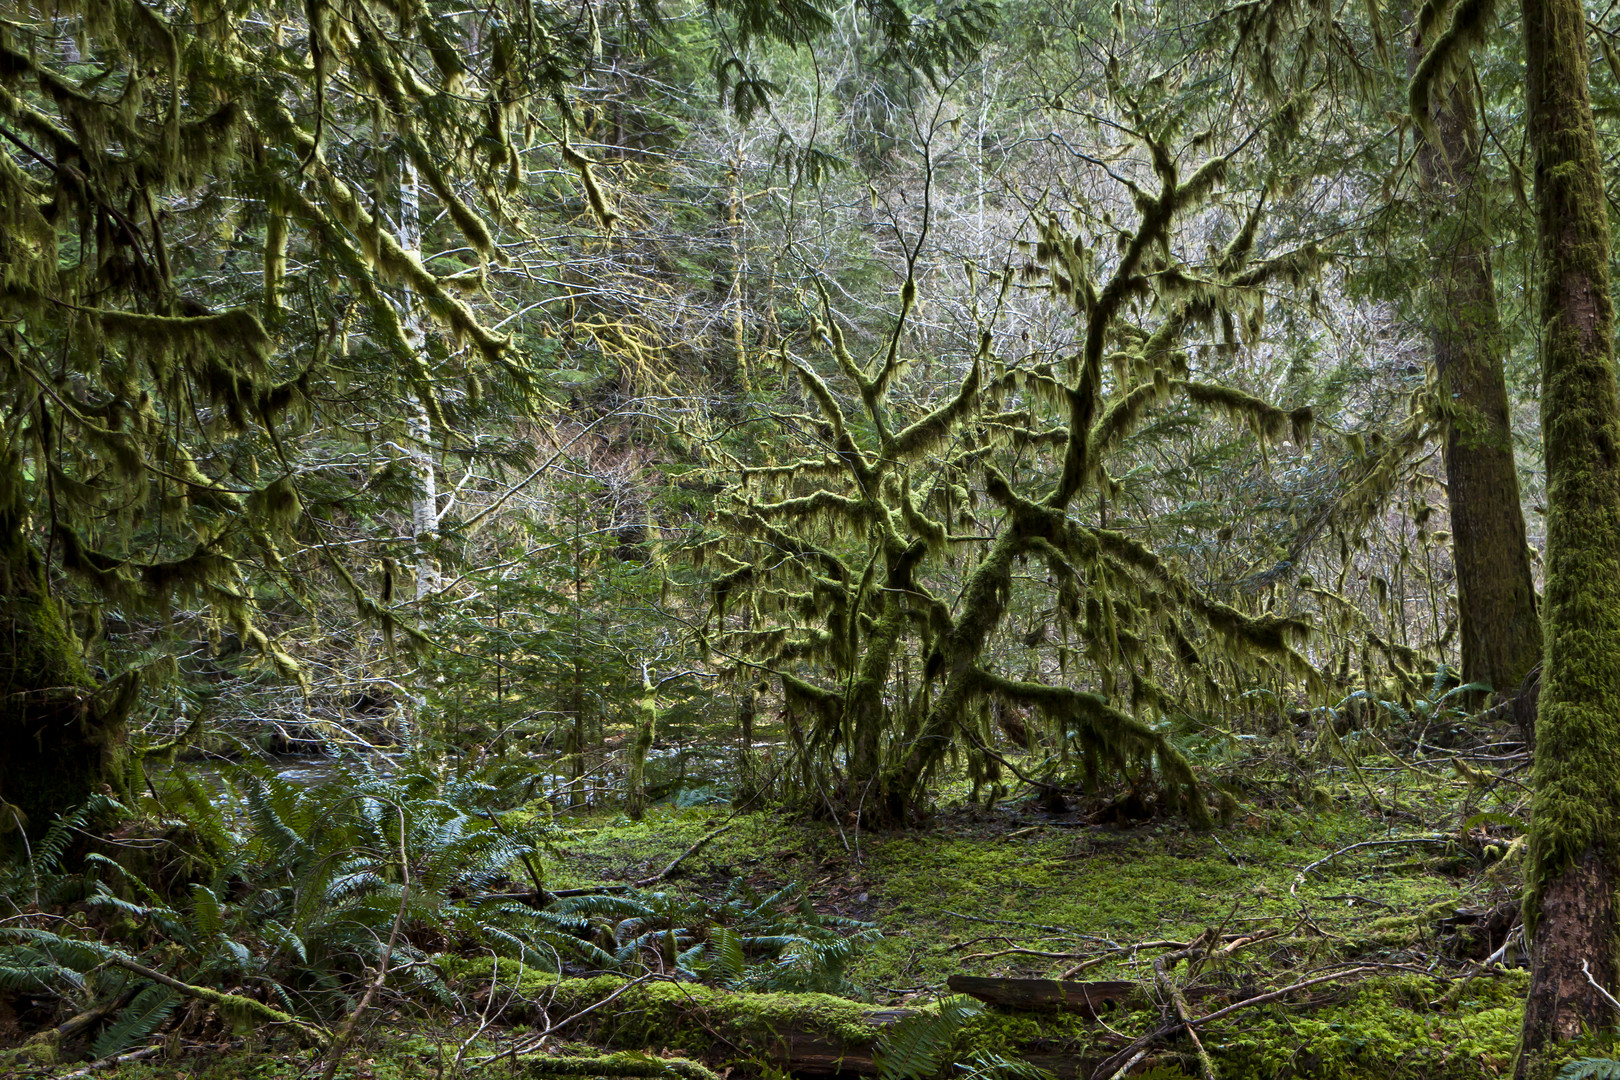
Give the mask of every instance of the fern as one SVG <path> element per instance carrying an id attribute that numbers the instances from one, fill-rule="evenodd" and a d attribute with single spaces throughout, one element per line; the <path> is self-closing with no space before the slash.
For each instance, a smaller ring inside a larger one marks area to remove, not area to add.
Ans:
<path id="1" fill-rule="evenodd" d="M 964 1061 L 957 1063 L 957 1080 L 974 1080 L 978 1078 L 993 1078 L 997 1080 L 1053 1080 L 1053 1073 L 1023 1059 L 1011 1058 L 989 1051 L 976 1051 Z M 1184 1076 L 1177 1068 L 1174 1073 L 1178 1077 Z"/>
<path id="2" fill-rule="evenodd" d="M 950 1060 L 956 1038 L 966 1024 L 983 1013 L 984 1005 L 962 994 L 940 999 L 936 1011 L 913 1014 L 888 1027 L 879 1038 L 875 1058 L 881 1080 L 923 1080 L 939 1075 Z"/>
<path id="3" fill-rule="evenodd" d="M 65 969 L 37 951 L 15 949 L 7 951 L 4 959 L 0 959 L 0 991 L 16 993 L 48 993 L 57 991 L 64 982 L 77 988 L 83 987 L 83 977 L 77 972 Z"/>
<path id="4" fill-rule="evenodd" d="M 222 933 L 224 926 L 224 915 L 219 899 L 210 888 L 201 884 L 192 885 L 193 899 L 191 925 L 199 937 L 212 938 Z"/>
<path id="5" fill-rule="evenodd" d="M 603 920 L 629 924 L 617 950 L 639 938 L 663 952 L 674 942 L 677 965 L 690 973 L 703 965 L 709 922 L 699 907 L 665 895 L 574 899 L 571 909 L 539 910 L 509 901 L 464 899 L 509 879 L 511 869 L 566 833 L 550 825 L 516 830 L 502 826 L 489 806 L 500 793 L 491 785 L 440 779 L 428 766 L 407 762 L 387 776 L 362 762 L 342 762 L 331 781 L 315 788 L 297 788 L 258 765 L 225 767 L 219 793 L 183 777 L 161 789 L 188 814 L 196 811 L 215 847 L 198 856 L 200 873 L 182 900 L 166 896 L 110 858 L 88 855 L 84 874 L 62 875 L 59 866 L 77 831 L 112 803 L 102 798 L 55 822 L 37 847 L 22 882 L 0 880 L 9 895 L 39 894 L 65 884 L 90 891 L 88 906 L 118 915 L 106 941 L 60 923 L 47 930 L 20 921 L 0 927 L 0 991 L 51 995 L 76 1013 L 130 999 L 95 1038 L 97 1052 L 114 1053 L 159 1032 L 175 1008 L 168 992 L 136 980 L 107 960 L 131 960 L 179 972 L 186 981 L 225 989 L 249 980 L 267 986 L 289 1014 L 321 1017 L 352 1007 L 357 967 L 374 965 L 405 897 L 408 923 L 440 927 L 461 947 L 481 947 L 535 969 L 558 973 L 566 960 L 613 972 L 638 963 L 633 954 L 622 960 L 592 940 Z M 416 998 L 453 1008 L 461 1006 L 427 955 L 407 938 L 396 944 L 393 980 Z M 405 894 L 400 858 L 410 861 L 410 894 Z"/>
<path id="6" fill-rule="evenodd" d="M 1586 1058 L 1572 1061 L 1563 1066 L 1557 1075 L 1557 1080 L 1620 1080 L 1620 1061 L 1609 1059 Z"/>
<path id="7" fill-rule="evenodd" d="M 166 1022 L 179 1002 L 179 996 L 167 987 L 151 984 L 141 990 L 130 1003 L 118 1014 L 118 1018 L 97 1037 L 93 1045 L 93 1053 L 96 1058 L 110 1057 L 123 1051 L 149 1036 Z"/>
<path id="8" fill-rule="evenodd" d="M 712 969 L 719 977 L 720 981 L 728 985 L 735 983 L 743 974 L 745 962 L 741 936 L 734 930 L 722 927 L 718 929 L 711 936 L 709 946 Z"/>

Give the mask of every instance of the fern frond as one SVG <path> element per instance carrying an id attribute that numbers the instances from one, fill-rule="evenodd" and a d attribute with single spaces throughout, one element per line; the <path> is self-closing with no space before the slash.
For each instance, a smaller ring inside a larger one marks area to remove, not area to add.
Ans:
<path id="1" fill-rule="evenodd" d="M 875 1059 L 882 1080 L 924 1080 L 939 1074 L 948 1061 L 955 1038 L 965 1024 L 982 1013 L 984 1006 L 963 994 L 940 999 L 937 1010 L 912 1015 L 885 1029 L 879 1040 Z"/>
<path id="2" fill-rule="evenodd" d="M 93 1055 L 98 1058 L 110 1057 L 123 1051 L 149 1036 L 166 1022 L 180 1000 L 178 995 L 167 987 L 151 984 L 141 990 L 130 1003 L 118 1015 L 118 1019 L 97 1037 L 93 1045 Z"/>

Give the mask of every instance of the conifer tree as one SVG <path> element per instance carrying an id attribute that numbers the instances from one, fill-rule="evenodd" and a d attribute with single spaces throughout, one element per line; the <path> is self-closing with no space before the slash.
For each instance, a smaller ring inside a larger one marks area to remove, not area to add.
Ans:
<path id="1" fill-rule="evenodd" d="M 1585 9 L 1576 0 L 1521 0 L 1526 62 L 1526 125 L 1533 151 L 1540 276 L 1538 285 L 1543 437 L 1547 466 L 1548 529 L 1544 607 L 1545 660 L 1534 747 L 1534 781 L 1524 912 L 1533 968 L 1516 1076 L 1542 1075 L 1546 1047 L 1613 1025 L 1607 994 L 1620 987 L 1620 935 L 1615 906 L 1620 873 L 1620 782 L 1613 755 L 1620 742 L 1620 398 L 1614 370 L 1614 322 L 1605 175 L 1592 113 Z M 1462 6 L 1447 33 L 1464 42 L 1479 34 Z"/>
<path id="2" fill-rule="evenodd" d="M 1482 142 L 1475 117 L 1472 87 L 1466 78 L 1453 79 L 1442 91 L 1423 77 L 1414 101 L 1420 145 L 1416 157 L 1429 225 L 1427 245 L 1435 272 L 1428 290 L 1428 321 L 1440 389 L 1439 412 L 1445 428 L 1444 458 L 1456 580 L 1463 681 L 1487 684 L 1501 697 L 1513 695 L 1540 658 L 1541 633 L 1513 449 L 1503 362 L 1505 343 L 1499 317 L 1491 258 L 1492 237 L 1487 184 L 1477 164 Z M 1417 64 L 1444 30 L 1441 5 L 1427 4 L 1419 16 L 1412 56 Z"/>

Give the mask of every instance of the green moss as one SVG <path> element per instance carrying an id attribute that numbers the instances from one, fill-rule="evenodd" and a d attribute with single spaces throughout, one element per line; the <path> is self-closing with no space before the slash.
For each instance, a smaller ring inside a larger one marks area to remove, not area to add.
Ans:
<path id="1" fill-rule="evenodd" d="M 846 1050 L 871 1046 L 876 1034 L 871 1007 L 826 994 L 784 993 L 734 993 L 698 984 L 657 981 L 633 986 L 604 1007 L 570 1028 L 571 1035 L 588 1039 L 592 1044 L 615 1049 L 670 1049 L 709 1058 L 716 1056 L 717 1037 L 734 1046 L 767 1056 L 784 1051 L 786 1037 L 822 1039 Z M 526 1008 L 543 1008 L 554 1022 L 594 1006 L 625 986 L 626 980 L 616 975 L 582 979 L 562 978 L 529 970 L 518 976 L 516 965 L 501 964 L 501 993 L 511 995 L 508 1017 L 522 1020 Z M 467 982 L 488 983 L 493 965 L 487 957 L 471 960 L 443 957 L 439 963 L 448 976 Z"/>
<path id="2" fill-rule="evenodd" d="M 819 909 L 874 921 L 885 936 L 850 962 L 849 979 L 874 994 L 908 986 L 941 989 L 950 974 L 1053 976 L 1074 965 L 1072 960 L 1009 955 L 982 960 L 972 957 L 1014 946 L 1058 952 L 1078 947 L 1060 933 L 1082 933 L 1123 943 L 1160 939 L 1184 940 L 1233 916 L 1232 929 L 1294 926 L 1301 903 L 1328 934 L 1284 942 L 1297 956 L 1356 957 L 1421 942 L 1437 920 L 1461 905 L 1494 903 L 1495 885 L 1449 877 L 1397 846 L 1347 854 L 1296 883 L 1300 868 L 1354 842 L 1388 837 L 1382 824 L 1343 804 L 1310 817 L 1240 806 L 1233 826 L 1196 834 L 1179 824 L 1161 823 L 1131 830 L 1037 827 L 1009 832 L 1000 814 L 980 825 L 966 820 L 940 821 L 928 834 L 854 832 L 768 814 L 747 814 L 681 867 L 693 879 L 743 875 L 762 887 L 796 881 L 806 886 Z M 713 811 L 654 807 L 643 824 L 603 813 L 578 821 L 588 833 L 550 857 L 544 872 L 555 889 L 645 877 L 715 827 Z M 1081 978 L 1137 977 L 1125 956 L 1088 970 Z M 996 934 L 1003 940 L 956 950 L 949 945 Z M 683 889 L 680 878 L 664 887 Z"/>
<path id="3" fill-rule="evenodd" d="M 19 810 L 31 835 L 40 835 L 55 817 L 85 802 L 101 785 L 121 786 L 125 753 L 124 718 L 133 702 L 133 685 L 111 684 L 98 690 L 75 636 L 46 587 L 44 564 L 37 551 L 16 529 L 14 512 L 0 511 L 0 636 L 12 644 L 0 665 L 0 743 L 7 751 L 0 759 L 0 806 L 9 803 Z M 11 812 L 0 818 L 0 836 L 12 831 L 15 822 Z"/>
<path id="4" fill-rule="evenodd" d="M 1529 973 L 1513 972 L 1501 977 L 1474 979 L 1463 999 L 1442 1010 L 1428 1004 L 1440 996 L 1441 987 L 1431 980 L 1406 977 L 1381 980 L 1358 990 L 1345 1003 L 1307 1013 L 1282 1008 L 1234 1015 L 1229 1023 L 1206 1027 L 1203 1039 L 1224 1075 L 1257 1078 L 1307 1076 L 1319 1080 L 1360 1080 L 1373 1076 L 1397 1080 L 1471 1080 L 1503 1073 L 1511 1067 L 1522 1015 L 1522 999 Z"/>

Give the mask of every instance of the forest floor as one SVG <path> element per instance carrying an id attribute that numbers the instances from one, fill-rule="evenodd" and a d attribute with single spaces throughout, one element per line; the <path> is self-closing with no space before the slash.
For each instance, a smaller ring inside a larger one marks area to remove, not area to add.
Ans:
<path id="1" fill-rule="evenodd" d="M 726 808 L 655 808 L 640 822 L 607 811 L 568 816 L 571 838 L 549 856 L 546 887 L 557 890 L 646 880 L 704 839 L 656 889 L 714 900 L 743 885 L 762 893 L 797 882 L 819 912 L 865 921 L 882 933 L 847 965 L 846 1003 L 817 995 L 733 995 L 687 983 L 634 986 L 547 1050 L 687 1055 L 720 1070 L 781 1080 L 843 1064 L 847 1071 L 876 1072 L 870 1028 L 914 1008 L 937 1011 L 953 977 L 1134 983 L 1137 991 L 1094 1015 L 991 1007 L 967 1016 L 946 1034 L 959 1075 L 1012 1077 L 1029 1061 L 1062 1079 L 1112 1075 L 1129 1062 L 1131 1075 L 1404 1080 L 1460 1080 L 1511 1075 L 1526 977 L 1513 941 L 1517 922 L 1517 822 L 1503 812 L 1478 813 L 1467 785 L 1427 773 L 1405 792 L 1311 789 L 1306 807 L 1290 793 L 1238 805 L 1223 824 L 1201 832 L 1168 818 L 1098 823 L 1098 814 L 1046 813 L 1029 802 L 938 814 L 924 829 L 885 833 Z M 531 975 L 513 985 L 506 997 L 545 1002 L 487 1027 L 452 1061 L 474 1019 L 418 1021 L 406 1009 L 385 1013 L 337 1074 L 357 1080 L 456 1075 L 470 1061 L 492 1058 L 471 1076 L 545 1075 L 496 1053 L 531 1035 L 536 1020 L 595 1004 L 623 983 Z M 260 1051 L 210 1062 L 124 1066 L 120 1078 L 302 1076 L 310 1058 Z M 490 1001 L 491 966 L 461 957 L 445 966 Z M 836 1047 L 814 1069 L 795 1057 L 786 1029 Z M 1207 1058 L 1176 1024 L 1176 996 L 1195 1018 L 1232 1009 L 1198 1029 Z M 1155 975 L 1154 959 L 1188 957 L 1192 964 Z"/>

